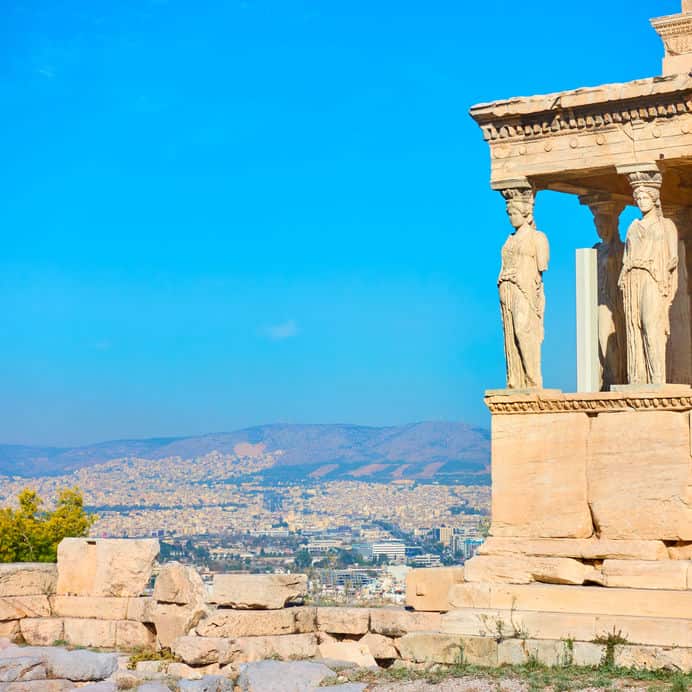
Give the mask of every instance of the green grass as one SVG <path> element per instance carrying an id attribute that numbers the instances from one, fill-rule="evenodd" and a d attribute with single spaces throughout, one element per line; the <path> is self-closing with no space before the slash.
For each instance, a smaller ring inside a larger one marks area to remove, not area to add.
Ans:
<path id="1" fill-rule="evenodd" d="M 462 678 L 478 678 L 493 682 L 510 679 L 525 682 L 531 692 L 539 692 L 549 688 L 555 692 L 567 692 L 575 689 L 589 687 L 606 690 L 614 690 L 628 684 L 653 692 L 692 692 L 692 674 L 666 670 L 652 671 L 624 669 L 609 665 L 587 668 L 570 665 L 548 667 L 532 659 L 523 665 L 492 668 L 461 664 L 444 665 L 434 664 L 422 669 L 392 668 L 375 671 L 356 669 L 342 671 L 340 682 L 345 678 L 352 682 L 378 683 L 423 680 L 432 684 L 438 684 L 446 680 Z M 323 685 L 336 683 L 332 680 L 325 680 Z"/>

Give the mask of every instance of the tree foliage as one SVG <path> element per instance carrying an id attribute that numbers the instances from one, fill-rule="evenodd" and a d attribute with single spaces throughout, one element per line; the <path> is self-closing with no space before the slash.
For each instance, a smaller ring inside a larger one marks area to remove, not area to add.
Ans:
<path id="1" fill-rule="evenodd" d="M 18 494 L 18 509 L 0 508 L 0 562 L 54 562 L 57 558 L 57 547 L 62 538 L 85 536 L 97 517 L 85 512 L 82 495 L 78 488 L 64 489 L 60 491 L 55 509 L 48 511 L 42 509 L 43 501 L 34 490 L 26 488 Z"/>

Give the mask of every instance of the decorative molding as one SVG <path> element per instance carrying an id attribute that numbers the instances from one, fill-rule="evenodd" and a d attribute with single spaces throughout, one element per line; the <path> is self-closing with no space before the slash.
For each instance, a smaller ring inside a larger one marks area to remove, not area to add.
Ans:
<path id="1" fill-rule="evenodd" d="M 652 20 L 651 23 L 663 42 L 666 50 L 666 55 L 681 55 L 692 52 L 692 16 L 688 14 L 679 14 Z"/>
<path id="2" fill-rule="evenodd" d="M 692 410 L 692 389 L 689 394 L 681 396 L 649 394 L 634 395 L 615 392 L 608 392 L 584 395 L 576 394 L 566 394 L 550 397 L 544 397 L 539 394 L 533 395 L 515 395 L 485 396 L 485 402 L 492 415 L 581 412 L 598 414 L 596 413 L 632 410 L 659 410 L 682 411 Z"/>
<path id="3" fill-rule="evenodd" d="M 675 118 L 692 112 L 692 77 L 685 75 L 676 75 L 659 81 L 649 80 L 564 92 L 542 96 L 515 99 L 474 106 L 470 112 L 471 116 L 479 125 L 486 141 L 504 140 L 529 141 L 564 134 L 575 134 L 581 132 L 605 132 L 628 124 L 637 125 Z"/>

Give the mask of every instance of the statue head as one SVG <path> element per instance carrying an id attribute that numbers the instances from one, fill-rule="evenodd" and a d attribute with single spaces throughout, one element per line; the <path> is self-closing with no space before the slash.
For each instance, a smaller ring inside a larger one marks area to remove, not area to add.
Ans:
<path id="1" fill-rule="evenodd" d="M 530 188 L 509 188 L 501 191 L 506 201 L 507 214 L 513 227 L 517 229 L 526 224 L 533 225 L 534 191 Z"/>
<path id="2" fill-rule="evenodd" d="M 635 203 L 644 214 L 655 208 L 660 210 L 661 206 L 660 194 L 660 190 L 662 183 L 662 174 L 655 172 L 638 172 L 633 173 L 628 176 L 630 184 L 633 190 L 633 195 Z"/>

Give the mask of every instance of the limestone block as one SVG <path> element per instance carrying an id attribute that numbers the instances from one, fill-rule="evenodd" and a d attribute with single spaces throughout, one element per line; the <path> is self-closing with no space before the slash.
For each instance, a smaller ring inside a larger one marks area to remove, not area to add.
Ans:
<path id="1" fill-rule="evenodd" d="M 498 537 L 489 537 L 477 551 L 477 555 L 524 555 L 542 557 L 568 557 L 587 560 L 602 560 L 608 558 L 627 560 L 664 560 L 668 558 L 668 550 L 662 541 L 652 540 L 618 540 L 593 538 L 585 539 L 533 539 Z"/>
<path id="2" fill-rule="evenodd" d="M 0 597 L 13 596 L 42 595 L 48 595 L 54 592 L 57 579 L 57 565 L 52 563 L 7 563 L 0 565 Z"/>
<path id="3" fill-rule="evenodd" d="M 183 565 L 177 562 L 171 562 L 164 565 L 156 579 L 153 595 L 154 600 L 158 602 L 173 603 L 180 605 L 206 601 L 206 589 L 198 572 L 192 567 Z"/>
<path id="4" fill-rule="evenodd" d="M 120 650 L 143 649 L 153 649 L 156 644 L 156 635 L 153 629 L 139 622 L 123 620 L 116 621 L 116 647 Z"/>
<path id="5" fill-rule="evenodd" d="M 289 575 L 279 574 L 257 575 L 231 574 L 216 574 L 214 578 L 211 602 L 223 606 L 241 609 L 280 609 L 290 602 L 302 601 L 307 592 L 307 576 L 302 574 L 293 574 Z"/>
<path id="6" fill-rule="evenodd" d="M 370 621 L 370 610 L 365 608 L 324 607 L 317 607 L 317 630 L 333 634 L 364 634 L 368 632 Z"/>
<path id="7" fill-rule="evenodd" d="M 477 583 L 465 583 L 453 585 L 450 589 L 448 596 L 452 609 L 469 608 L 490 608 L 490 585 Z"/>
<path id="8" fill-rule="evenodd" d="M 448 598 L 449 589 L 454 584 L 464 582 L 464 567 L 443 567 L 441 568 L 431 568 L 413 569 L 408 572 L 406 578 L 406 605 L 418 611 L 432 611 L 445 612 L 451 608 Z"/>
<path id="9" fill-rule="evenodd" d="M 517 666 L 526 664 L 528 661 L 528 652 L 525 646 L 523 639 L 506 639 L 498 642 L 498 665 L 510 665 Z"/>
<path id="10" fill-rule="evenodd" d="M 634 589 L 606 588 L 595 586 L 572 586 L 539 584 L 527 585 L 494 584 L 490 585 L 490 601 L 487 607 L 494 609 L 510 609 L 550 612 L 592 613 L 610 615 L 620 615 L 662 618 L 692 618 L 692 591 L 642 590 Z M 467 585 L 457 585 L 454 589 Z"/>
<path id="11" fill-rule="evenodd" d="M 464 637 L 436 632 L 412 632 L 396 640 L 396 646 L 402 658 L 407 660 L 416 662 L 450 664 L 463 663 L 474 665 L 493 666 L 497 665 L 497 658 L 498 646 L 496 640 L 486 637 Z"/>
<path id="12" fill-rule="evenodd" d="M 110 597 L 52 596 L 50 602 L 52 614 L 57 617 L 90 618 L 112 620 L 126 619 L 129 601 L 127 598 Z"/>
<path id="13" fill-rule="evenodd" d="M 691 562 L 679 560 L 653 561 L 629 560 L 614 560 L 608 559 L 603 562 L 602 571 L 605 581 L 605 586 L 610 587 L 638 588 L 647 589 L 663 589 L 684 590 L 688 588 L 688 573 Z"/>
<path id="14" fill-rule="evenodd" d="M 46 680 L 26 681 L 18 683 L 7 683 L 2 692 L 71 692 L 74 688 L 74 682 L 67 680 L 52 679 Z"/>
<path id="15" fill-rule="evenodd" d="M 528 584 L 534 582 L 583 585 L 586 575 L 590 572 L 591 568 L 576 560 L 569 558 L 502 555 L 492 555 L 490 556 L 476 556 L 465 562 L 465 578 L 467 582 Z"/>
<path id="16" fill-rule="evenodd" d="M 586 463 L 589 420 L 585 413 L 575 413 L 497 415 L 492 417 L 492 535 L 537 538 L 588 538 L 594 533 L 587 499 Z"/>
<path id="17" fill-rule="evenodd" d="M 318 687 L 323 680 L 334 676 L 335 672 L 323 664 L 315 662 L 299 661 L 282 662 L 278 661 L 265 660 L 241 666 L 238 686 L 241 692 L 267 692 L 275 690 L 294 691 L 310 690 Z"/>
<path id="18" fill-rule="evenodd" d="M 333 641 L 319 644 L 318 651 L 321 658 L 331 660 L 349 662 L 361 667 L 377 668 L 377 664 L 367 645 L 359 641 Z"/>
<path id="19" fill-rule="evenodd" d="M 29 595 L 23 596 L 4 597 L 0 598 L 0 621 L 7 621 L 30 617 L 49 617 L 51 613 L 48 597 L 44 595 Z"/>
<path id="20" fill-rule="evenodd" d="M 512 609 L 497 610 L 465 608 L 448 612 L 442 617 L 441 632 L 462 635 L 484 636 L 502 638 L 563 639 L 590 641 L 596 637 L 596 616 L 592 614 L 561 613 L 526 611 L 519 611 Z"/>
<path id="21" fill-rule="evenodd" d="M 206 637 L 229 637 L 260 636 L 307 633 L 314 632 L 316 628 L 316 609 L 311 607 L 299 607 L 268 611 L 246 611 L 230 609 L 220 609 L 213 612 L 198 624 L 196 630 L 198 635 Z"/>
<path id="22" fill-rule="evenodd" d="M 614 654 L 614 662 L 617 667 L 652 670 L 666 669 L 687 672 L 692 671 L 692 649 L 676 647 L 655 647 L 632 645 L 615 645 Z"/>
<path id="23" fill-rule="evenodd" d="M 116 645 L 116 621 L 78 618 L 64 618 L 64 640 L 71 645 L 83 647 L 104 648 L 114 648 Z"/>
<path id="24" fill-rule="evenodd" d="M 158 646 L 162 648 L 170 648 L 172 644 L 177 638 L 189 634 L 207 614 L 207 610 L 203 604 L 182 605 L 162 603 L 157 603 L 153 611 L 152 620 L 156 630 Z"/>
<path id="25" fill-rule="evenodd" d="M 643 645 L 692 647 L 692 623 L 691 619 L 646 617 L 615 615 L 595 615 L 595 637 L 603 637 L 613 632 L 621 632 L 622 636 L 630 643 Z"/>
<path id="26" fill-rule="evenodd" d="M 151 577 L 154 561 L 159 551 L 159 544 L 157 539 L 104 539 L 66 538 L 58 545 L 58 576 L 56 594 L 61 595 L 86 596 L 114 596 L 119 597 L 138 596 L 143 592 Z"/>
<path id="27" fill-rule="evenodd" d="M 401 637 L 408 633 L 423 631 L 438 631 L 441 623 L 441 614 L 434 612 L 415 612 L 394 608 L 371 608 L 370 613 L 370 630 L 375 633 L 393 637 Z"/>
<path id="28" fill-rule="evenodd" d="M 126 619 L 146 623 L 152 623 L 157 604 L 152 597 L 133 597 L 128 599 L 126 615 Z"/>
<path id="29" fill-rule="evenodd" d="M 374 633 L 368 633 L 358 641 L 366 646 L 374 658 L 378 660 L 397 659 L 399 654 L 395 646 L 394 639 L 386 636 Z"/>
<path id="30" fill-rule="evenodd" d="M 606 646 L 589 642 L 575 641 L 572 646 L 571 659 L 572 664 L 581 667 L 597 667 L 604 661 L 606 653 Z"/>
<path id="31" fill-rule="evenodd" d="M 215 663 L 226 664 L 231 662 L 232 658 L 231 640 L 223 637 L 182 636 L 174 641 L 171 648 L 174 654 L 181 658 L 186 664 L 197 666 Z"/>
<path id="32" fill-rule="evenodd" d="M 62 619 L 58 618 L 26 618 L 20 621 L 20 629 L 22 637 L 26 643 L 32 646 L 51 646 L 56 642 L 64 640 L 64 624 Z"/>
<path id="33" fill-rule="evenodd" d="M 587 468 L 590 506 L 601 537 L 615 539 L 633 539 L 692 540 L 692 507 L 689 503 L 690 469 L 690 413 L 665 410 L 637 410 L 631 411 L 610 412 L 593 417 L 590 435 Z"/>
<path id="34" fill-rule="evenodd" d="M 233 650 L 232 655 L 234 662 L 252 662 L 274 657 L 286 660 L 311 658 L 318 655 L 318 646 L 316 634 L 295 634 L 275 636 L 240 637 L 234 640 L 231 645 Z"/>
<path id="35" fill-rule="evenodd" d="M 20 620 L 13 620 L 11 621 L 0 622 L 0 641 L 5 640 L 11 642 L 17 641 L 21 637 L 20 624 Z M 1 643 L 0 648 L 2 648 Z"/>
<path id="36" fill-rule="evenodd" d="M 675 560 L 692 560 L 692 543 L 680 542 L 678 544 L 668 547 L 668 554 L 670 559 Z"/>

